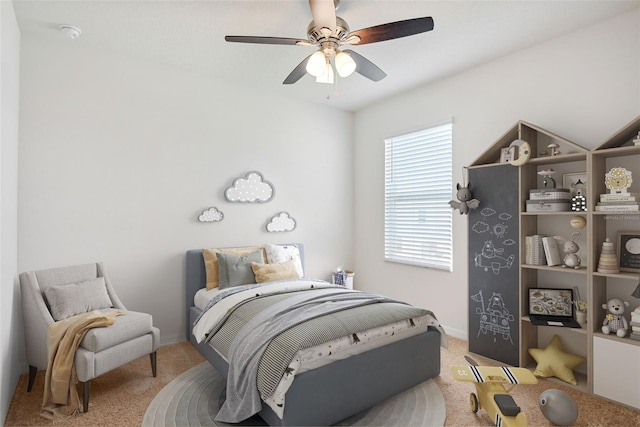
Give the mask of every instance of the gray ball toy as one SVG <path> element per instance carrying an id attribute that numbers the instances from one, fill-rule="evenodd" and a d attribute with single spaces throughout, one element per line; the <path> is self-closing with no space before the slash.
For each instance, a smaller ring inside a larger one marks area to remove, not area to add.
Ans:
<path id="1" fill-rule="evenodd" d="M 539 407 L 545 417 L 553 424 L 561 426 L 569 426 L 575 422 L 578 416 L 578 411 L 577 406 L 573 399 L 565 392 L 557 389 L 549 389 L 541 393 L 539 400 Z"/>

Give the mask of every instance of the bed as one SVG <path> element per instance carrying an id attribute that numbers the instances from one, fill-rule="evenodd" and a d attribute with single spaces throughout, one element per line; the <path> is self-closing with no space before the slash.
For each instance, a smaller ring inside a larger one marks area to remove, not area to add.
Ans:
<path id="1" fill-rule="evenodd" d="M 258 415 L 268 424 L 273 426 L 332 425 L 418 384 L 439 375 L 440 371 L 440 348 L 447 340 L 440 325 L 423 326 L 421 330 L 391 343 L 378 345 L 359 354 L 344 356 L 300 373 L 284 388 L 286 392 L 286 405 L 262 404 Z M 186 269 L 187 337 L 221 375 L 228 378 L 230 367 L 222 351 L 214 349 L 212 343 L 198 340 L 194 334 L 203 335 L 192 326 L 203 323 L 202 293 L 207 283 L 207 272 L 202 248 L 186 251 Z M 297 243 L 282 246 L 296 248 L 302 263 L 304 259 L 304 245 Z M 322 292 L 337 293 L 348 292 L 328 288 Z M 306 286 L 307 279 L 303 279 L 293 285 Z M 318 286 L 332 288 L 336 286 L 324 283 Z M 193 303 L 200 298 L 200 304 Z M 408 319 L 409 323 L 413 324 L 413 319 Z"/>

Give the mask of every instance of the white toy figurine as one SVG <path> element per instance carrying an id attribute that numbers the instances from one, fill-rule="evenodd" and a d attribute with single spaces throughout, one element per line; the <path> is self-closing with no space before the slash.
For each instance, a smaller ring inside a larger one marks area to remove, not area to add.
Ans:
<path id="1" fill-rule="evenodd" d="M 572 234 L 571 239 L 565 242 L 563 247 L 563 251 L 565 255 L 563 259 L 563 267 L 567 267 L 572 268 L 579 269 L 581 264 L 581 260 L 577 254 L 580 249 L 577 242 L 580 236 L 580 232 L 576 232 Z"/>

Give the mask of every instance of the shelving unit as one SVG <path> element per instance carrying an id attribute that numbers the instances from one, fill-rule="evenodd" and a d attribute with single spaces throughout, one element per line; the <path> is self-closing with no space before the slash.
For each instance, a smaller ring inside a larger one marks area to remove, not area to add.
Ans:
<path id="1" fill-rule="evenodd" d="M 638 301 L 630 296 L 640 280 L 640 274 L 625 272 L 610 274 L 597 272 L 597 261 L 602 242 L 607 238 L 616 243 L 616 254 L 620 256 L 617 240 L 617 231 L 640 231 L 640 212 L 595 212 L 594 206 L 600 195 L 606 193 L 604 176 L 613 167 L 624 167 L 632 172 L 634 180 L 629 191 L 640 193 L 640 146 L 630 143 L 640 130 L 640 116 L 604 142 L 601 146 L 591 152 L 589 166 L 590 177 L 599 177 L 588 187 L 589 195 L 589 217 L 588 224 L 591 241 L 591 256 L 596 262 L 590 272 L 589 317 L 590 330 L 592 341 L 591 370 L 593 379 L 590 390 L 595 394 L 640 409 L 640 391 L 637 386 L 640 382 L 640 342 L 627 337 L 621 338 L 615 335 L 602 333 L 600 329 L 607 311 L 601 307 L 609 298 L 618 297 L 631 304 L 626 313 L 638 306 Z M 612 355 L 615 355 L 616 364 L 610 363 Z"/>
<path id="2" fill-rule="evenodd" d="M 552 288 L 573 288 L 577 286 L 584 297 L 587 293 L 589 268 L 593 260 L 589 257 L 588 244 L 583 237 L 587 230 L 575 230 L 570 225 L 570 219 L 577 215 L 587 218 L 587 212 L 562 211 L 558 212 L 526 212 L 526 202 L 529 198 L 530 190 L 543 188 L 542 179 L 537 172 L 547 169 L 553 169 L 557 188 L 563 188 L 563 174 L 587 172 L 588 150 L 574 143 L 540 128 L 531 128 L 524 138 L 532 146 L 532 156 L 528 162 L 520 167 L 520 242 L 524 242 L 527 236 L 537 234 L 561 237 L 569 241 L 573 232 L 580 231 L 582 235 L 579 241 L 581 264 L 581 268 L 577 269 L 556 266 L 520 264 L 520 325 L 521 331 L 520 350 L 520 366 L 535 368 L 536 362 L 528 353 L 528 348 L 544 348 L 554 335 L 559 335 L 566 350 L 589 359 L 588 331 L 583 328 L 562 328 L 532 325 L 528 315 L 528 289 L 537 287 Z M 589 387 L 589 367 L 587 362 L 587 366 L 581 366 L 576 374 L 579 389 L 587 391 Z M 554 156 L 540 156 L 540 152 L 550 143 L 556 143 L 561 154 Z M 521 260 L 525 260 L 526 245 L 520 244 Z"/>
<path id="3" fill-rule="evenodd" d="M 469 169 L 499 165 L 501 149 L 507 147 L 514 139 L 521 139 L 529 143 L 532 152 L 529 161 L 519 167 L 518 194 L 520 207 L 518 229 L 519 248 L 518 283 L 519 300 L 518 337 L 519 366 L 534 368 L 536 364 L 527 349 L 545 347 L 554 335 L 559 335 L 567 351 L 585 357 L 587 362 L 576 369 L 577 388 L 626 405 L 640 409 L 640 341 L 602 333 L 601 329 L 606 313 L 602 306 L 609 298 L 618 297 L 630 303 L 625 316 L 640 304 L 631 294 L 640 281 L 640 274 L 627 272 L 612 274 L 597 272 L 598 262 L 603 242 L 607 238 L 617 243 L 617 231 L 640 231 L 640 212 L 600 212 L 594 210 L 600 194 L 607 193 L 603 177 L 612 167 L 623 167 L 632 172 L 634 181 L 629 191 L 640 194 L 640 146 L 631 143 L 640 130 L 639 116 L 594 150 L 589 150 L 536 126 L 520 121 L 478 158 Z M 578 286 L 581 296 L 588 304 L 586 324 L 580 329 L 536 326 L 531 323 L 528 314 L 528 288 L 533 287 L 572 288 Z M 537 172 L 549 168 L 554 168 L 557 187 L 562 187 L 562 174 L 585 173 L 587 178 L 587 212 L 526 212 L 526 203 L 531 189 L 541 188 L 541 178 Z M 577 214 L 587 219 L 579 240 L 581 264 L 580 269 L 525 264 L 525 236 L 543 234 L 569 239 L 574 230 L 569 221 Z M 559 155 L 551 156 L 539 154 L 551 143 L 558 144 Z M 619 249 L 616 244 L 616 253 L 619 257 Z"/>

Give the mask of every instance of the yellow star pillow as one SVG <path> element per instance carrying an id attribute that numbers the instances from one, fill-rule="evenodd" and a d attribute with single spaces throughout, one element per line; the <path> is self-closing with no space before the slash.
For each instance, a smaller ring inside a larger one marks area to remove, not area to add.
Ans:
<path id="1" fill-rule="evenodd" d="M 587 360 L 584 357 L 565 352 L 559 336 L 555 335 L 546 348 L 542 349 L 531 348 L 527 350 L 537 363 L 534 375 L 541 377 L 555 377 L 574 385 L 578 385 L 573 372 L 573 369 Z"/>

